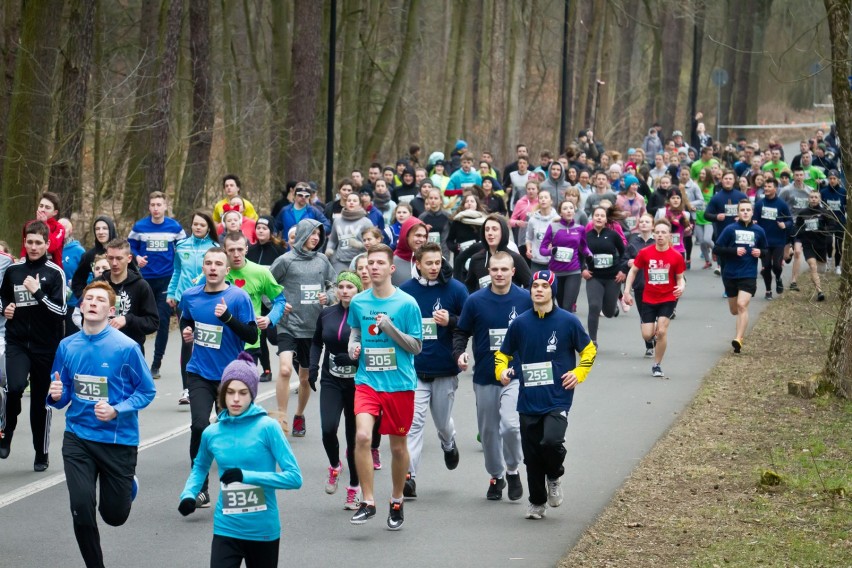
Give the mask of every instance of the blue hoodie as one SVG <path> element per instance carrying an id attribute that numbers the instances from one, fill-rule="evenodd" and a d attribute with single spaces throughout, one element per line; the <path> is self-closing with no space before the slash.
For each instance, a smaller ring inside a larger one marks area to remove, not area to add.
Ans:
<path id="1" fill-rule="evenodd" d="M 757 277 L 759 258 L 751 256 L 754 248 L 761 249 L 761 255 L 767 254 L 767 242 L 764 230 L 752 221 L 747 225 L 740 220 L 730 225 L 716 238 L 713 253 L 726 258 L 722 268 L 722 279 L 753 279 Z M 738 247 L 745 247 L 746 255 L 740 256 L 736 252 Z"/>
<path id="2" fill-rule="evenodd" d="M 207 250 L 219 245 L 208 235 L 200 239 L 192 235 L 178 242 L 175 246 L 174 265 L 171 279 L 167 291 L 167 298 L 179 302 L 184 292 L 191 287 L 196 286 L 203 275 L 202 270 L 203 257 Z"/>
<path id="3" fill-rule="evenodd" d="M 214 535 L 254 541 L 273 541 L 280 538 L 281 529 L 275 489 L 299 489 L 302 485 L 302 475 L 294 455 L 278 423 L 268 416 L 264 409 L 253 403 L 239 416 L 231 416 L 227 410 L 218 415 L 218 422 L 207 427 L 202 434 L 201 444 L 189 477 L 181 494 L 181 500 L 195 497 L 201 489 L 214 458 L 220 473 L 233 468 L 241 468 L 243 475 L 242 485 L 261 487 L 266 509 L 235 514 L 224 514 L 223 509 L 224 490 L 220 490 L 214 516 Z M 229 489 L 241 484 L 234 483 L 222 488 Z"/>
<path id="4" fill-rule="evenodd" d="M 63 250 L 63 268 L 66 278 L 66 286 L 70 292 L 72 279 L 80 263 L 85 250 L 77 239 L 73 239 L 65 243 Z M 74 307 L 78 305 L 79 299 L 73 294 L 68 292 L 66 302 L 68 307 Z"/>
<path id="5" fill-rule="evenodd" d="M 776 197 L 772 199 L 765 198 L 758 201 L 755 206 L 754 211 L 753 221 L 759 225 L 765 232 L 768 246 L 773 248 L 786 246 L 787 237 L 793 225 L 792 215 L 788 205 L 776 193 Z M 777 225 L 781 221 L 785 226 L 783 229 Z"/>
<path id="6" fill-rule="evenodd" d="M 723 189 L 716 193 L 708 203 L 705 209 L 704 214 L 705 219 L 713 222 L 713 235 L 720 235 L 724 228 L 734 223 L 737 218 L 737 206 L 740 201 L 748 198 L 745 194 L 738 190 L 734 189 L 727 191 Z M 721 213 L 725 213 L 725 219 L 722 221 L 717 221 L 716 216 Z"/>
<path id="7" fill-rule="evenodd" d="M 49 407 L 60 409 L 71 403 L 66 415 L 66 430 L 83 439 L 94 442 L 132 446 L 139 446 L 138 411 L 149 405 L 154 398 L 156 391 L 151 374 L 137 343 L 119 330 L 106 326 L 100 333 L 89 335 L 82 331 L 61 341 L 54 360 L 51 377 L 58 372 L 63 385 L 63 396 L 56 402 L 48 395 L 45 402 Z M 94 414 L 94 407 L 102 391 L 106 389 L 106 400 L 119 413 L 116 418 L 107 422 L 100 421 Z M 82 377 L 92 378 L 87 384 L 77 381 L 77 388 L 82 391 L 75 395 L 75 381 Z"/>

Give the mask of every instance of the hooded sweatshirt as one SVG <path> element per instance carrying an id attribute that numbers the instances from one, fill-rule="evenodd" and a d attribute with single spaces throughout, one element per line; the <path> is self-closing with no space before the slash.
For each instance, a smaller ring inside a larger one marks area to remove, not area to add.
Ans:
<path id="1" fill-rule="evenodd" d="M 155 332 L 159 326 L 159 315 L 155 297 L 148 283 L 136 272 L 128 267 L 126 280 L 117 284 L 111 281 L 111 271 L 105 271 L 99 279 L 108 282 L 116 294 L 116 317 L 122 316 L 126 317 L 126 325 L 120 330 L 142 347 L 148 334 Z"/>
<path id="2" fill-rule="evenodd" d="M 297 224 L 294 245 L 292 249 L 274 261 L 270 269 L 272 275 L 278 283 L 284 286 L 284 293 L 292 307 L 291 313 L 283 315 L 277 325 L 278 333 L 286 333 L 296 338 L 313 338 L 318 316 L 324 307 L 319 302 L 318 295 L 321 291 L 327 293 L 332 289 L 336 277 L 336 273 L 327 257 L 319 251 L 325 242 L 325 230 L 321 223 L 312 219 L 304 219 Z M 315 228 L 320 230 L 318 243 L 314 250 L 309 251 L 302 248 Z"/>
<path id="3" fill-rule="evenodd" d="M 63 250 L 63 270 L 66 280 L 66 284 L 67 306 L 73 307 L 78 305 L 78 299 L 73 294 L 69 293 L 71 289 L 71 282 L 85 252 L 85 250 L 77 239 L 73 239 L 65 243 Z"/>
<path id="4" fill-rule="evenodd" d="M 202 270 L 203 257 L 207 250 L 219 245 L 211 239 L 209 234 L 200 239 L 191 234 L 190 236 L 178 242 L 175 247 L 174 267 L 167 292 L 167 298 L 179 302 L 185 290 L 196 285 L 203 275 Z"/>
<path id="5" fill-rule="evenodd" d="M 364 209 L 360 207 L 354 211 L 343 210 L 338 218 L 334 219 L 326 250 L 326 254 L 330 259 L 336 271 L 340 271 L 346 269 L 353 258 L 365 250 L 361 238 L 362 231 L 374 227 L 373 223 L 367 218 Z"/>
<path id="6" fill-rule="evenodd" d="M 66 235 L 64 226 L 59 223 L 57 217 L 50 217 L 44 221 L 49 229 L 48 249 L 47 253 L 51 260 L 55 264 L 61 269 L 63 268 L 62 260 L 63 260 L 62 252 Z M 20 257 L 26 257 L 26 252 L 25 245 L 27 228 L 34 220 L 25 223 L 22 233 L 22 244 Z"/>
<path id="7" fill-rule="evenodd" d="M 481 211 L 471 210 L 459 210 L 454 216 L 450 222 L 449 231 L 447 238 L 447 245 L 449 250 L 456 256 L 480 240 L 481 229 L 487 215 Z"/>
<path id="8" fill-rule="evenodd" d="M 85 252 L 81 258 L 77 270 L 73 273 L 71 288 L 75 297 L 79 300 L 82 295 L 82 291 L 88 283 L 92 272 L 92 266 L 95 256 L 105 254 L 106 250 L 104 246 L 95 237 L 94 246 Z M 117 234 L 113 220 L 107 216 L 98 216 L 92 224 L 92 232 L 94 236 L 95 225 L 99 222 L 104 222 L 108 227 L 109 235 L 108 242 L 113 239 L 116 238 Z"/>
<path id="9" fill-rule="evenodd" d="M 412 178 L 412 183 L 407 185 L 403 182 L 394 188 L 392 194 L 394 200 L 398 203 L 406 203 L 412 200 L 419 195 L 420 192 L 418 187 L 414 181 L 415 173 L 414 169 L 410 165 L 406 165 L 402 175 L 399 177 L 403 180 L 406 173 L 410 174 Z"/>
<path id="10" fill-rule="evenodd" d="M 491 255 L 490 251 L 485 239 L 485 224 L 483 224 L 481 235 L 481 242 L 478 246 L 479 250 L 471 255 L 465 282 L 470 294 L 491 284 L 488 270 L 488 261 Z M 509 248 L 509 240 L 510 230 L 504 218 L 499 216 L 497 219 L 501 226 L 501 240 L 496 247 L 498 251 L 504 251 L 511 255 L 514 261 L 515 272 L 512 281 L 518 286 L 523 288 L 529 285 L 532 274 L 526 260 L 519 254 Z M 474 250 L 472 246 L 467 252 Z"/>
<path id="11" fill-rule="evenodd" d="M 181 494 L 181 500 L 195 497 L 201 489 L 214 459 L 220 472 L 233 468 L 242 469 L 243 483 L 232 483 L 220 490 L 214 513 L 214 535 L 244 540 L 272 542 L 281 537 L 280 515 L 275 490 L 280 489 L 299 489 L 302 484 L 302 475 L 295 457 L 278 423 L 267 415 L 266 411 L 253 402 L 241 415 L 233 416 L 226 410 L 218 414 L 218 421 L 204 430 L 199 450 L 190 475 Z M 232 485 L 239 489 L 249 485 L 260 489 L 266 509 L 240 514 L 226 514 L 224 504 L 225 489 L 231 489 Z"/>
<path id="12" fill-rule="evenodd" d="M 414 253 L 409 246 L 407 241 L 409 232 L 415 227 L 419 225 L 427 226 L 421 220 L 414 217 L 409 217 L 401 226 L 398 240 L 393 259 L 393 264 L 396 268 L 392 276 L 392 282 L 394 286 L 399 286 L 416 274 L 416 270 L 413 257 Z"/>
<path id="13" fill-rule="evenodd" d="M 440 244 L 443 256 L 449 258 L 449 252 L 447 241 L 449 234 L 449 228 L 450 224 L 449 215 L 444 210 L 432 211 L 427 210 L 419 216 L 420 220 L 429 226 L 428 241 Z"/>
<path id="14" fill-rule="evenodd" d="M 587 233 L 585 227 L 572 220 L 570 224 L 561 218 L 557 218 L 547 226 L 538 252 L 545 262 L 549 262 L 549 269 L 559 275 L 575 273 L 582 271 L 586 264 L 587 259 L 591 254 L 588 249 L 586 237 Z"/>
<path id="15" fill-rule="evenodd" d="M 570 187 L 570 184 L 566 181 L 564 168 L 562 166 L 560 162 L 550 162 L 552 163 L 548 166 L 546 178 L 540 185 L 540 191 L 548 191 L 551 195 L 553 203 L 558 205 L 563 199 L 563 195 L 565 190 Z M 558 165 L 561 169 L 560 175 L 555 180 L 550 176 L 550 171 L 554 164 Z"/>
<path id="16" fill-rule="evenodd" d="M 32 262 L 25 256 L 7 268 L 0 286 L 0 310 L 4 310 L 11 302 L 16 305 L 14 317 L 6 321 L 6 343 L 16 345 L 32 352 L 53 354 L 64 335 L 63 321 L 66 313 L 64 272 L 45 255 Z M 32 295 L 23 284 L 28 275 L 39 280 L 39 289 Z"/>
<path id="17" fill-rule="evenodd" d="M 531 247 L 529 249 L 532 256 L 532 261 L 541 264 L 547 264 L 549 261 L 549 255 L 541 255 L 540 247 L 547 231 L 552 222 L 556 222 L 560 219 L 559 215 L 551 208 L 549 215 L 543 215 L 541 211 L 537 210 L 530 215 L 526 229 L 522 234 L 526 242 L 530 243 Z"/>

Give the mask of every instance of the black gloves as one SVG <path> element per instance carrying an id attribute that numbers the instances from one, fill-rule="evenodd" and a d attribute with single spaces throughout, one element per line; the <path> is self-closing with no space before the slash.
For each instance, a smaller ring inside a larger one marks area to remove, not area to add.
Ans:
<path id="1" fill-rule="evenodd" d="M 196 511 L 196 502 L 195 498 L 186 498 L 181 501 L 179 505 L 178 510 L 183 516 L 187 516 L 192 513 Z"/>
<path id="2" fill-rule="evenodd" d="M 243 471 L 239 468 L 233 468 L 224 471 L 221 475 L 220 478 L 221 483 L 226 484 L 243 481 Z"/>

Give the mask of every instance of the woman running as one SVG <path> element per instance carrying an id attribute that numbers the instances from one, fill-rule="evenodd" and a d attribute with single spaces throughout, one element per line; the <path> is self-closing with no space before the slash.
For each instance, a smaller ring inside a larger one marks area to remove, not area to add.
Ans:
<path id="1" fill-rule="evenodd" d="M 620 235 L 607 226 L 616 222 L 613 216 L 616 212 L 613 207 L 609 208 L 598 206 L 593 211 L 591 226 L 586 235 L 587 243 L 590 254 L 586 269 L 581 273 L 586 282 L 586 289 L 588 304 L 588 327 L 589 334 L 596 346 L 600 314 L 608 318 L 617 317 L 620 285 L 626 278 L 625 244 Z"/>
<path id="2" fill-rule="evenodd" d="M 558 299 L 558 305 L 564 309 L 574 313 L 582 279 L 581 273 L 586 264 L 589 253 L 586 242 L 586 229 L 575 221 L 576 210 L 572 201 L 563 201 L 559 208 L 559 219 L 550 223 L 546 230 L 539 251 L 543 257 L 549 258 L 548 268 L 557 278 L 556 290 L 560 295 Z"/>

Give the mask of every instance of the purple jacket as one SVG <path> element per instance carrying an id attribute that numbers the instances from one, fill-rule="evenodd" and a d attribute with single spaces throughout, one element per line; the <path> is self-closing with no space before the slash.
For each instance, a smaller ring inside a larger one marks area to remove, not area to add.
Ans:
<path id="1" fill-rule="evenodd" d="M 585 265 L 585 257 L 590 255 L 586 242 L 586 228 L 573 221 L 569 225 L 561 218 L 548 226 L 539 251 L 542 256 L 551 257 L 548 268 L 555 273 L 568 273 L 581 271 Z"/>

